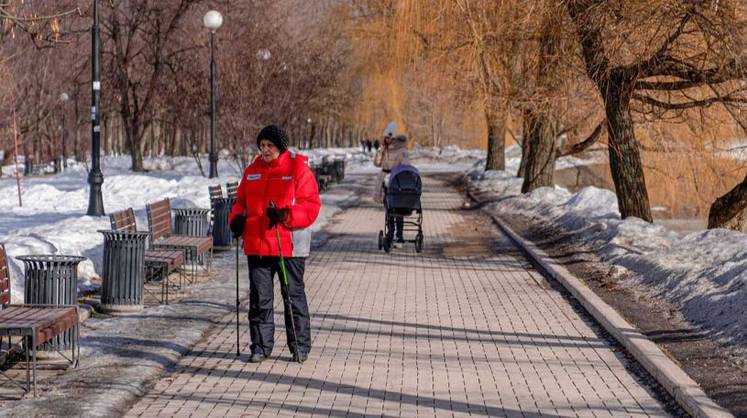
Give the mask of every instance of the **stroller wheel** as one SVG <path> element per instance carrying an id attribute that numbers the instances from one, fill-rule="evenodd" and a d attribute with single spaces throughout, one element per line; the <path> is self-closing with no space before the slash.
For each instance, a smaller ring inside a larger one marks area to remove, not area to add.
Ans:
<path id="1" fill-rule="evenodd" d="M 389 237 L 384 236 L 383 241 L 383 248 L 386 253 L 389 253 L 391 250 L 392 241 L 388 238 Z"/>
<path id="2" fill-rule="evenodd" d="M 380 230 L 378 236 L 378 249 L 381 250 L 382 250 L 383 247 L 384 235 L 383 231 Z"/>
<path id="3" fill-rule="evenodd" d="M 424 237 L 422 232 L 419 232 L 416 237 L 415 242 L 415 249 L 417 253 L 421 253 L 423 248 L 423 239 Z"/>

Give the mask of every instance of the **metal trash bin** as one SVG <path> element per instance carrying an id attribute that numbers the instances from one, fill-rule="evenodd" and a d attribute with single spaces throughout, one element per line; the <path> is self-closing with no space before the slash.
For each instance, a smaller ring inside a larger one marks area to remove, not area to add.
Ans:
<path id="1" fill-rule="evenodd" d="M 179 208 L 173 209 L 175 212 L 175 228 L 174 233 L 178 235 L 207 236 L 208 234 L 210 224 L 209 219 L 210 209 L 194 208 Z"/>
<path id="2" fill-rule="evenodd" d="M 228 220 L 235 200 L 234 198 L 217 198 L 211 199 L 212 215 L 213 223 L 212 228 L 213 246 L 218 247 L 227 248 L 231 247 L 232 241 L 232 234 Z"/>
<path id="3" fill-rule="evenodd" d="M 104 236 L 103 279 L 101 297 L 101 310 L 108 313 L 129 313 L 141 311 L 143 307 L 143 294 L 145 271 L 144 256 L 148 232 L 99 230 Z"/>
<path id="4" fill-rule="evenodd" d="M 24 168 L 23 175 L 25 176 L 29 176 L 33 174 L 33 156 L 25 156 L 24 163 Z"/>
<path id="5" fill-rule="evenodd" d="M 327 183 L 324 177 L 323 176 L 323 171 L 321 167 L 316 165 L 312 165 L 311 168 L 314 175 L 314 177 L 317 183 L 318 189 L 321 193 L 322 192 L 326 191 L 327 187 Z"/>
<path id="6" fill-rule="evenodd" d="M 336 157 L 333 163 L 333 171 L 335 180 L 338 184 L 344 179 L 345 171 L 345 161 L 344 157 Z"/>
<path id="7" fill-rule="evenodd" d="M 335 170 L 335 161 L 332 156 L 325 156 L 322 160 L 321 164 L 318 168 L 321 175 L 329 176 L 331 181 L 337 181 L 337 178 Z"/>
<path id="8" fill-rule="evenodd" d="M 28 255 L 15 257 L 24 263 L 25 267 L 24 302 L 28 304 L 67 305 L 77 305 L 77 265 L 86 259 L 85 257 L 64 255 Z M 74 336 L 74 330 L 69 330 L 55 337 L 41 347 L 40 351 L 62 351 L 71 349 Z"/>

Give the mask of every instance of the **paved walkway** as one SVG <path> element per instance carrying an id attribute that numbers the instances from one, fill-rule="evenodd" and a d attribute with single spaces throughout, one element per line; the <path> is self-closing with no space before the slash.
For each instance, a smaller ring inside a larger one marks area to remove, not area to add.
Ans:
<path id="1" fill-rule="evenodd" d="M 389 254 L 376 250 L 376 235 L 383 222 L 382 211 L 367 201 L 338 215 L 330 229 L 334 236 L 309 259 L 306 285 L 312 314 L 313 348 L 309 360 L 302 365 L 290 362 L 281 326 L 276 331 L 276 350 L 271 359 L 257 366 L 246 362 L 248 355 L 235 358 L 235 325 L 229 317 L 197 346 L 130 411 L 129 416 L 382 416 L 399 417 L 430 416 L 666 416 L 665 411 L 626 369 L 616 353 L 586 320 L 519 255 L 482 214 L 459 210 L 462 201 L 457 192 L 434 179 L 426 180 L 425 211 L 425 253 L 416 255 L 412 245 Z M 282 323 L 279 291 L 276 297 L 276 324 Z M 245 322 L 240 335 L 244 344 L 249 341 Z"/>

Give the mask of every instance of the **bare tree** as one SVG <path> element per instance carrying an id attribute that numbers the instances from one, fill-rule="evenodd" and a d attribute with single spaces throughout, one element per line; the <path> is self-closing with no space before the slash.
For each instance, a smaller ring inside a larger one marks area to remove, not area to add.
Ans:
<path id="1" fill-rule="evenodd" d="M 168 67 L 175 63 L 189 46 L 183 47 L 175 38 L 186 35 L 182 30 L 183 18 L 202 1 L 196 0 L 181 0 L 174 2 L 168 2 L 148 0 L 137 0 L 129 1 L 120 0 L 111 2 L 101 25 L 104 38 L 102 42 L 102 54 L 104 58 L 103 75 L 111 83 L 116 99 L 117 107 L 123 122 L 126 141 L 132 160 L 132 171 L 143 171 L 143 141 L 147 130 L 153 122 L 158 97 L 164 84 L 168 84 L 165 78 Z"/>
<path id="2" fill-rule="evenodd" d="M 634 128 L 633 111 L 680 111 L 684 109 L 707 106 L 717 103 L 736 104 L 744 101 L 742 87 L 734 81 L 745 78 L 744 35 L 743 14 L 738 3 L 729 1 L 683 2 L 666 0 L 646 2 L 627 1 L 613 2 L 598 0 L 576 0 L 567 2 L 567 9 L 574 24 L 588 76 L 595 83 L 604 102 L 607 124 L 610 166 L 617 194 L 620 211 L 623 217 L 635 216 L 648 221 L 652 220 L 643 167 Z"/>

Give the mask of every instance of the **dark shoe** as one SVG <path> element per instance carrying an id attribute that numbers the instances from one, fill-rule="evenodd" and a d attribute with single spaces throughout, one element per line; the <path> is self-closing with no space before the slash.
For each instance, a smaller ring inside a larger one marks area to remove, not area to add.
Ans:
<path id="1" fill-rule="evenodd" d="M 405 243 L 405 241 L 403 237 L 398 237 L 396 241 L 398 243 Z"/>
<path id="2" fill-rule="evenodd" d="M 269 357 L 261 353 L 252 353 L 249 359 L 250 364 L 251 363 L 260 363 L 268 358 Z"/>
<path id="3" fill-rule="evenodd" d="M 293 356 L 293 360 L 294 362 L 303 363 L 307 360 L 308 356 L 308 354 L 304 353 L 294 353 Z"/>

